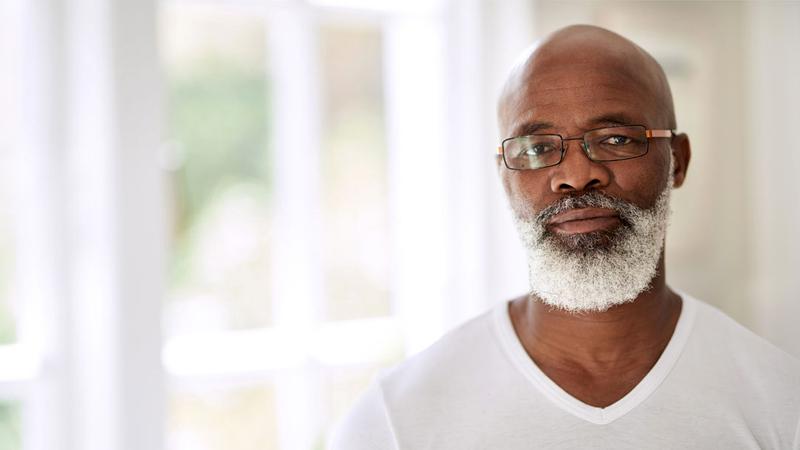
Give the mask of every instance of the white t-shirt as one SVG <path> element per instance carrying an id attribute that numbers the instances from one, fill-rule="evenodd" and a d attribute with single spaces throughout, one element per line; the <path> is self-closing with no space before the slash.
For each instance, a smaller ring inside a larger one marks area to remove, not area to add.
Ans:
<path id="1" fill-rule="evenodd" d="M 605 408 L 592 407 L 572 397 L 547 377 L 526 354 L 511 324 L 506 302 L 459 327 L 424 351 L 378 377 L 333 434 L 332 450 L 468 450 L 472 449 L 525 450 L 541 448 L 574 449 L 800 449 L 800 362 L 751 332 L 711 306 L 683 294 L 683 306 L 674 334 L 656 364 L 640 383 L 622 399 Z"/>

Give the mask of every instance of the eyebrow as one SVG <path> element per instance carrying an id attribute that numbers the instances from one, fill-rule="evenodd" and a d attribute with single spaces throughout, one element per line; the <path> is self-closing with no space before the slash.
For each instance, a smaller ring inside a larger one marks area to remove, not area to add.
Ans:
<path id="1" fill-rule="evenodd" d="M 611 114 L 606 114 L 593 118 L 589 121 L 587 123 L 590 127 L 608 125 L 615 126 L 638 125 L 642 125 L 638 121 L 623 113 L 615 113 Z"/>
<path id="2" fill-rule="evenodd" d="M 552 124 L 547 122 L 539 122 L 536 121 L 532 122 L 525 122 L 515 126 L 513 132 L 514 136 L 519 136 L 535 134 L 538 131 L 545 129 L 551 129 L 555 127 Z"/>
<path id="3" fill-rule="evenodd" d="M 604 114 L 593 118 L 586 122 L 587 127 L 586 130 L 607 126 L 614 126 L 639 125 L 640 123 L 624 113 L 612 113 L 610 114 Z M 535 134 L 539 131 L 547 129 L 552 129 L 556 128 L 552 123 L 543 121 L 533 121 L 522 123 L 513 128 L 514 136 L 521 136 Z"/>

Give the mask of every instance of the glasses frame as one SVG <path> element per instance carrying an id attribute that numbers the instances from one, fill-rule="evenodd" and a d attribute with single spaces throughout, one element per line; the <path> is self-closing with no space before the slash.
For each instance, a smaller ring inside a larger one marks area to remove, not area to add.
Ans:
<path id="1" fill-rule="evenodd" d="M 618 161 L 638 158 L 646 155 L 649 151 L 650 138 L 671 138 L 675 136 L 675 130 L 667 129 L 649 129 L 643 125 L 632 124 L 609 127 L 601 127 L 585 131 L 580 137 L 564 137 L 559 134 L 552 133 L 540 134 L 534 134 L 510 137 L 503 140 L 497 150 L 497 155 L 502 157 L 505 166 L 510 170 L 517 170 L 521 171 L 530 170 L 536 170 L 556 166 L 563 161 L 566 150 L 565 142 L 577 140 L 581 142 L 581 148 L 586 156 L 593 162 L 605 162 Z M 599 130 L 619 128 L 628 128 L 631 127 L 640 127 L 645 130 L 646 144 L 645 152 L 640 155 L 617 159 L 609 160 L 594 160 L 589 153 L 585 139 L 586 134 Z M 533 168 L 513 168 L 509 166 L 505 156 L 505 151 L 506 143 L 519 138 L 531 137 L 532 136 L 537 136 L 558 137 L 561 142 L 561 151 L 559 160 L 555 163 L 544 166 Z"/>

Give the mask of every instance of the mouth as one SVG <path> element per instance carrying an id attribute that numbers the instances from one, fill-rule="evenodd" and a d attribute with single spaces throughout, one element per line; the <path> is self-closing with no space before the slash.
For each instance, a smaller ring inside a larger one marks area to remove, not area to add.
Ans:
<path id="1" fill-rule="evenodd" d="M 610 230 L 621 225 L 621 221 L 617 212 L 611 209 L 603 208 L 578 208 L 565 211 L 556 215 L 547 223 L 547 227 L 553 232 L 563 234 L 572 234 L 587 233 Z"/>

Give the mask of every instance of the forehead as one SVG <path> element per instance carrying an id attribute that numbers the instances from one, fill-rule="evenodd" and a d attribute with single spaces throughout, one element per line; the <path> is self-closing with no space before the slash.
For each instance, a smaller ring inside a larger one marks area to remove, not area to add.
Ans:
<path id="1" fill-rule="evenodd" d="M 622 55 L 576 55 L 572 58 L 559 55 L 555 57 L 544 55 L 530 62 L 525 69 L 519 73 L 507 100 L 502 131 L 506 137 L 530 133 L 536 131 L 547 131 L 571 134 L 583 130 L 614 124 L 638 124 L 650 126 L 658 109 L 652 82 L 637 69 L 635 61 Z"/>

